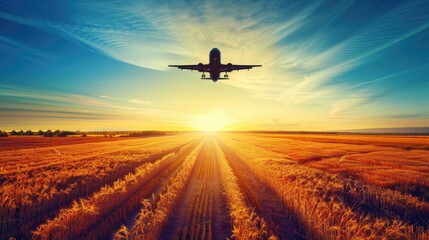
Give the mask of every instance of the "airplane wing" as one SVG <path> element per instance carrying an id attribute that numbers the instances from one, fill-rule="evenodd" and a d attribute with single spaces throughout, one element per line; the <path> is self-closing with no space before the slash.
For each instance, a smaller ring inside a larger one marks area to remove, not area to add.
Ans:
<path id="1" fill-rule="evenodd" d="M 262 65 L 238 65 L 232 64 L 228 63 L 230 64 L 222 64 L 221 72 L 230 72 L 235 70 L 240 71 L 238 70 L 252 69 L 254 67 L 262 67 Z"/>
<path id="2" fill-rule="evenodd" d="M 176 67 L 182 70 L 184 69 L 187 70 L 191 70 L 191 71 L 195 70 L 201 72 L 209 72 L 210 70 L 209 65 L 207 64 L 199 64 L 197 65 L 168 65 L 168 67 Z"/>

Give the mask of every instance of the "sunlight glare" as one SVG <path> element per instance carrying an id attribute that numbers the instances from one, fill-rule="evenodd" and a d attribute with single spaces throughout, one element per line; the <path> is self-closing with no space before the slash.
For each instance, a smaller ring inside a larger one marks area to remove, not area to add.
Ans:
<path id="1" fill-rule="evenodd" d="M 192 127 L 200 131 L 211 131 L 209 132 L 220 131 L 225 130 L 226 127 L 231 124 L 231 119 L 225 115 L 224 111 L 218 110 L 216 110 L 209 114 L 194 117 L 194 118 L 192 122 Z"/>

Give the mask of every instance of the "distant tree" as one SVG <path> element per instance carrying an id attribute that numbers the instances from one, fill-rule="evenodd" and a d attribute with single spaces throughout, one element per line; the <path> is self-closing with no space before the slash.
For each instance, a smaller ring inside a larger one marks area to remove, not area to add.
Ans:
<path id="1" fill-rule="evenodd" d="M 129 132 L 128 135 L 130 137 L 137 137 L 154 136 L 159 136 L 166 135 L 170 134 L 168 132 L 158 131 L 136 131 L 134 132 Z"/>
<path id="2" fill-rule="evenodd" d="M 67 131 L 61 131 L 58 133 L 56 133 L 56 136 L 59 137 L 67 137 L 68 133 Z"/>
<path id="3" fill-rule="evenodd" d="M 77 135 L 77 132 L 73 131 L 64 130 L 58 131 L 60 130 L 56 130 L 54 133 L 55 136 L 60 137 L 66 137 L 70 135 Z"/>
<path id="4" fill-rule="evenodd" d="M 37 133 L 37 135 L 44 135 L 44 132 L 41 130 L 40 129 Z"/>
<path id="5" fill-rule="evenodd" d="M 6 131 L 1 131 L 0 129 L 0 137 L 8 137 L 8 135 Z"/>
<path id="6" fill-rule="evenodd" d="M 51 130 L 47 130 L 43 135 L 45 137 L 53 137 L 53 132 Z"/>
<path id="7" fill-rule="evenodd" d="M 53 134 L 54 136 L 58 136 L 61 132 L 61 131 L 62 130 L 58 129 L 54 131 Z"/>
<path id="8" fill-rule="evenodd" d="M 21 136 L 25 134 L 23 130 L 20 130 L 18 134 L 18 135 L 22 135 Z"/>
<path id="9" fill-rule="evenodd" d="M 16 136 L 14 135 L 18 135 L 18 132 L 16 130 L 12 130 L 10 134 L 11 135 Z"/>
<path id="10" fill-rule="evenodd" d="M 25 133 L 25 135 L 31 136 L 35 134 L 30 130 L 27 130 Z"/>
<path id="11" fill-rule="evenodd" d="M 87 134 L 85 133 L 81 133 L 81 137 L 87 137 Z"/>

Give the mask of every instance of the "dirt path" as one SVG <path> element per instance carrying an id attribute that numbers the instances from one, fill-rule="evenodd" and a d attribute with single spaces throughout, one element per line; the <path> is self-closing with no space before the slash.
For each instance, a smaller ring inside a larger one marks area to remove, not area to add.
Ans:
<path id="1" fill-rule="evenodd" d="M 183 196 L 177 204 L 173 216 L 164 230 L 162 235 L 162 239 L 224 239 L 232 235 L 229 221 L 228 211 L 225 197 L 222 193 L 222 187 L 220 182 L 219 167 L 215 150 L 214 149 L 214 139 L 210 137 L 207 141 L 200 154 Z"/>

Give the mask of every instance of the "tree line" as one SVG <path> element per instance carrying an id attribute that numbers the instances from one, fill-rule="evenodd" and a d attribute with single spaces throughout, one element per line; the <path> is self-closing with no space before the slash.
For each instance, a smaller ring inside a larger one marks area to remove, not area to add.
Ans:
<path id="1" fill-rule="evenodd" d="M 50 130 L 43 131 L 43 130 L 36 131 L 28 130 L 13 130 L 9 132 L 3 131 L 0 130 L 0 137 L 15 136 L 37 136 L 37 135 L 45 137 L 66 137 L 69 135 L 80 135 L 85 138 L 88 134 L 99 136 L 110 137 L 117 137 L 115 136 L 124 137 L 138 137 L 155 136 L 159 136 L 176 134 L 179 132 L 171 131 L 156 131 L 152 130 L 148 131 L 85 131 L 87 132 L 76 131 L 60 130 L 58 129 L 54 131 Z"/>
<path id="2" fill-rule="evenodd" d="M 0 130 L 0 137 L 15 136 L 34 136 L 38 135 L 46 137 L 65 137 L 69 135 L 77 135 L 82 134 L 78 131 L 74 131 L 60 130 L 58 129 L 54 131 L 50 130 L 43 131 L 43 130 L 36 131 L 28 130 L 25 131 L 23 130 L 16 131 L 18 130 L 13 130 L 9 132 L 3 131 Z"/>

